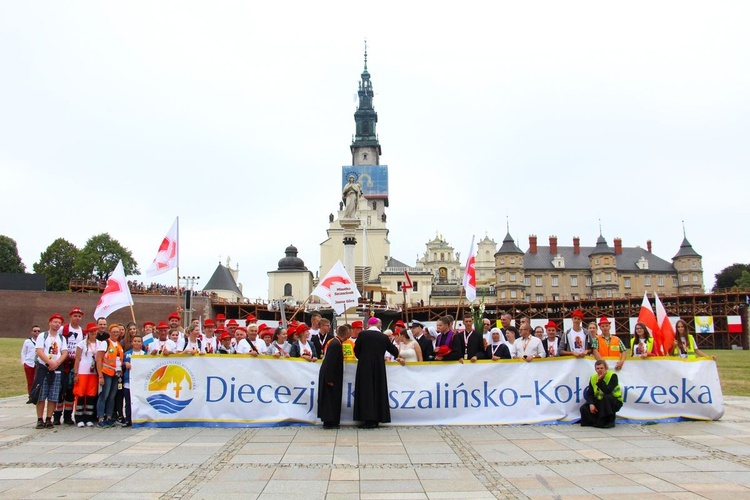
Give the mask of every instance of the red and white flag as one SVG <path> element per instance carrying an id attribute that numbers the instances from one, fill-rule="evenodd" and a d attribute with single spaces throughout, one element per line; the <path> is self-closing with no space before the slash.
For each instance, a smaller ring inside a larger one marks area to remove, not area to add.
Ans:
<path id="1" fill-rule="evenodd" d="M 336 283 L 345 284 L 354 284 L 354 281 L 351 279 L 341 261 L 337 261 L 331 269 L 319 283 L 317 287 L 312 291 L 312 295 L 318 296 L 330 305 L 334 305 L 331 296 L 331 286 Z M 357 290 L 357 299 L 360 295 Z"/>
<path id="2" fill-rule="evenodd" d="M 124 272 L 122 261 L 120 260 L 108 280 L 105 288 L 94 312 L 94 318 L 106 318 L 113 312 L 122 308 L 133 305 L 133 302 Z"/>
<path id="3" fill-rule="evenodd" d="M 653 346 L 654 353 L 660 355 L 661 343 L 661 337 L 657 319 L 650 303 L 647 297 L 647 292 L 644 292 L 644 296 L 637 321 L 645 324 L 651 336 L 654 340 L 654 348 Z"/>
<path id="4" fill-rule="evenodd" d="M 727 318 L 728 333 L 742 333 L 742 325 L 741 316 L 735 315 L 728 315 Z"/>
<path id="5" fill-rule="evenodd" d="M 409 275 L 408 270 L 404 269 L 404 282 L 402 285 L 402 290 L 408 289 L 412 289 L 413 287 L 412 281 Z"/>
<path id="6" fill-rule="evenodd" d="M 176 219 L 160 246 L 157 255 L 150 266 L 146 271 L 146 275 L 150 277 L 161 274 L 177 267 L 178 265 L 178 236 L 179 232 L 178 225 L 179 218 Z"/>
<path id="7" fill-rule="evenodd" d="M 465 290 L 465 294 L 470 303 L 476 299 L 476 273 L 474 247 L 475 236 L 472 236 L 472 241 L 465 268 L 465 273 L 463 279 L 463 286 Z"/>
<path id="8" fill-rule="evenodd" d="M 659 298 L 658 293 L 655 293 L 656 315 L 660 331 L 662 349 L 661 353 L 657 352 L 658 355 L 665 356 L 672 350 L 675 337 L 675 332 L 673 326 L 661 301 Z"/>

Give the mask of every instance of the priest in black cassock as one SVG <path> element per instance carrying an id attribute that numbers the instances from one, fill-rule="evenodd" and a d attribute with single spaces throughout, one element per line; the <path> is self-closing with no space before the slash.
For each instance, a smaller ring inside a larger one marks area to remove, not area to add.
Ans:
<path id="1" fill-rule="evenodd" d="M 384 356 L 388 352 L 398 358 L 398 350 L 380 330 L 381 321 L 373 317 L 368 320 L 368 329 L 360 333 L 354 348 L 354 352 L 358 362 L 356 373 L 353 416 L 354 420 L 364 422 L 360 428 L 376 428 L 380 422 L 385 423 L 390 422 L 390 411 L 388 401 L 388 393 L 387 380 Z M 398 360 L 403 364 L 403 359 Z"/>
<path id="2" fill-rule="evenodd" d="M 319 373 L 318 390 L 318 416 L 323 422 L 324 429 L 335 429 L 339 427 L 340 421 L 343 382 L 344 360 L 342 343 L 348 339 L 351 333 L 349 325 L 340 325 L 337 330 L 337 336 L 332 338 L 328 343 Z"/>

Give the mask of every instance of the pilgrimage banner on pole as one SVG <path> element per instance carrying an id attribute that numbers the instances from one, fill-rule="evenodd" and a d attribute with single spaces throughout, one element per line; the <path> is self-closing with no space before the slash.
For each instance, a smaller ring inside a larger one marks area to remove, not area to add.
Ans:
<path id="1" fill-rule="evenodd" d="M 264 357 L 203 355 L 170 357 L 134 356 L 130 383 L 135 425 L 164 427 L 187 426 L 230 427 L 274 426 L 317 423 L 317 383 L 320 364 Z M 568 424 L 577 422 L 593 367 L 593 359 L 556 358 L 539 360 L 529 363 L 517 360 L 460 364 L 456 362 L 410 363 L 402 367 L 397 362 L 387 366 L 392 425 Z M 711 359 L 651 359 L 629 359 L 618 374 L 624 397 L 624 406 L 618 414 L 620 420 L 638 422 L 683 419 L 716 420 L 724 414 L 724 403 L 715 362 Z M 345 367 L 342 406 L 342 424 L 352 423 L 356 362 L 348 362 Z"/>

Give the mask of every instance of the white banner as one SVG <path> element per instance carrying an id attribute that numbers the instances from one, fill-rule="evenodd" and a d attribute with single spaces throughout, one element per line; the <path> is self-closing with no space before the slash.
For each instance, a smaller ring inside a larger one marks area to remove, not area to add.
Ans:
<path id="1" fill-rule="evenodd" d="M 262 357 L 205 355 L 197 357 L 175 355 L 167 357 L 139 356 L 133 358 L 130 387 L 133 406 L 133 421 L 135 426 L 262 426 L 318 423 L 316 406 L 319 363 Z M 457 362 L 411 363 L 403 366 L 390 362 L 387 367 L 392 425 L 548 424 L 576 422 L 593 369 L 593 359 L 562 358 L 537 360 L 531 363 L 515 360 L 461 364 Z M 709 359 L 689 360 L 648 358 L 628 360 L 618 375 L 625 403 L 617 417 L 622 421 L 660 421 L 683 418 L 715 421 L 723 416 L 724 404 L 715 361 Z M 356 362 L 348 362 L 345 367 L 341 423 L 352 423 L 353 393 Z"/>

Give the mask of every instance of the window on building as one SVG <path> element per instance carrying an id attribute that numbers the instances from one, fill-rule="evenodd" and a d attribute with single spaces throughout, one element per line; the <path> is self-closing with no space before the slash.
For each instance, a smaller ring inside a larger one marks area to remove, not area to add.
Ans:
<path id="1" fill-rule="evenodd" d="M 678 287 L 679 283 L 678 279 L 677 278 L 673 278 L 673 285 L 674 287 Z"/>
<path id="2" fill-rule="evenodd" d="M 586 286 L 591 287 L 592 285 L 592 278 L 590 277 L 586 277 Z"/>
<path id="3" fill-rule="evenodd" d="M 692 281 L 694 282 L 698 282 L 698 277 L 697 275 L 693 275 L 692 277 Z"/>
<path id="4" fill-rule="evenodd" d="M 500 264 L 503 265 L 505 264 L 505 259 L 503 258 L 500 259 Z"/>
<path id="5" fill-rule="evenodd" d="M 664 277 L 660 276 L 659 278 L 658 276 L 658 286 L 663 287 L 664 285 Z"/>
<path id="6" fill-rule="evenodd" d="M 613 295 L 612 291 L 613 290 L 610 289 L 606 290 L 606 296 L 608 297 L 612 297 Z"/>
<path id="7" fill-rule="evenodd" d="M 697 261 L 692 261 L 691 263 L 691 267 L 696 268 L 697 268 Z"/>
<path id="8" fill-rule="evenodd" d="M 598 265 L 600 264 L 600 259 L 596 258 L 598 259 L 595 259 L 595 264 Z"/>
<path id="9" fill-rule="evenodd" d="M 601 290 L 597 290 L 596 293 L 596 297 L 598 298 L 602 298 L 602 292 Z"/>
<path id="10" fill-rule="evenodd" d="M 611 282 L 612 280 L 612 278 L 611 273 L 605 273 L 605 281 L 607 282 Z"/>
<path id="11" fill-rule="evenodd" d="M 535 279 L 536 285 L 537 286 L 542 286 L 542 277 L 540 276 L 536 276 L 536 281 Z"/>
<path id="12" fill-rule="evenodd" d="M 503 283 L 506 281 L 506 273 L 500 273 L 500 282 Z"/>
<path id="13" fill-rule="evenodd" d="M 284 286 L 284 296 L 292 296 L 293 294 L 292 286 L 290 283 L 286 283 Z"/>
<path id="14" fill-rule="evenodd" d="M 511 298 L 517 298 L 517 291 L 515 290 L 511 290 Z"/>
<path id="15" fill-rule="evenodd" d="M 500 296 L 501 299 L 505 299 L 506 297 L 506 291 L 501 291 Z"/>
<path id="16" fill-rule="evenodd" d="M 412 291 L 417 292 L 418 290 L 418 282 L 414 281 L 412 283 L 413 287 Z"/>
<path id="17" fill-rule="evenodd" d="M 510 273 L 510 282 L 516 282 L 516 273 Z"/>
<path id="18" fill-rule="evenodd" d="M 529 294 L 527 294 L 525 299 L 526 301 L 527 302 L 531 302 L 531 295 Z"/>
<path id="19" fill-rule="evenodd" d="M 560 295 L 558 294 L 553 294 L 552 298 L 554 302 L 555 301 L 559 301 L 560 299 Z"/>
<path id="20" fill-rule="evenodd" d="M 577 287 L 578 285 L 578 276 L 571 276 L 571 286 L 573 287 Z"/>
<path id="21" fill-rule="evenodd" d="M 644 279 L 644 285 L 647 286 L 651 286 L 651 283 L 650 276 L 645 276 Z"/>
<path id="22" fill-rule="evenodd" d="M 580 296 L 577 294 L 572 294 L 572 300 L 576 301 L 580 299 Z"/>
<path id="23" fill-rule="evenodd" d="M 515 264 L 515 258 L 510 258 L 510 264 Z"/>
<path id="24" fill-rule="evenodd" d="M 539 302 L 543 302 L 544 298 L 545 297 L 541 294 L 536 294 L 536 301 Z"/>
<path id="25" fill-rule="evenodd" d="M 602 274 L 598 273 L 596 275 L 596 282 L 601 282 L 601 275 Z"/>
<path id="26" fill-rule="evenodd" d="M 629 277 L 625 277 L 627 278 L 624 278 L 624 287 L 629 289 L 630 287 L 631 289 L 631 280 Z"/>
<path id="27" fill-rule="evenodd" d="M 530 277 L 525 277 L 524 280 L 524 285 L 526 286 L 530 286 Z"/>
<path id="28" fill-rule="evenodd" d="M 552 286 L 555 287 L 559 286 L 559 283 L 558 276 L 553 276 L 551 277 L 552 281 Z"/>
<path id="29" fill-rule="evenodd" d="M 683 278 L 683 282 L 688 282 L 688 275 L 684 275 Z"/>

